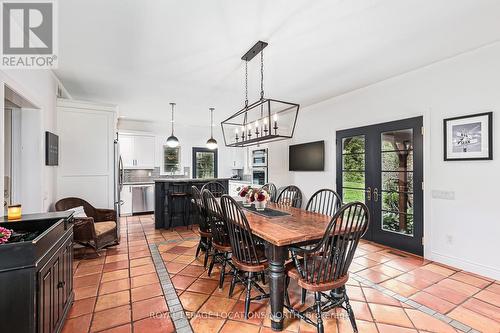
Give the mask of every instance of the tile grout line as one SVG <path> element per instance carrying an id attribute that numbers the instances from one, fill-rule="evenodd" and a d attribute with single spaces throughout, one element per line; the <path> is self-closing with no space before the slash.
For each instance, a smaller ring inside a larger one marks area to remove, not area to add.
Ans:
<path id="1" fill-rule="evenodd" d="M 476 333 L 477 331 L 473 329 L 469 326 L 446 315 L 429 308 L 426 306 L 414 301 L 395 292 L 379 284 L 373 282 L 361 276 L 356 273 L 350 273 L 351 276 L 357 281 L 367 286 L 375 289 L 379 291 L 385 295 L 395 299 L 405 304 L 406 304 L 419 311 L 429 315 L 461 331 L 467 333 Z"/>
<path id="2" fill-rule="evenodd" d="M 193 333 L 193 331 L 178 297 L 160 253 L 157 244 L 149 244 L 149 247 L 155 268 L 160 280 L 160 283 L 169 309 L 169 313 L 177 333 Z"/>

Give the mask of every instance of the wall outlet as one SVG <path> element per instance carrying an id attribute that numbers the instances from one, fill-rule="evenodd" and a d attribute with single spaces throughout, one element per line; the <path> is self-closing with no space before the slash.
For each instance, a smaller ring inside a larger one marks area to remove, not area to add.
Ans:
<path id="1" fill-rule="evenodd" d="M 432 191 L 432 198 L 438 199 L 451 200 L 455 200 L 455 192 L 453 191 L 434 190 L 432 190 Z"/>

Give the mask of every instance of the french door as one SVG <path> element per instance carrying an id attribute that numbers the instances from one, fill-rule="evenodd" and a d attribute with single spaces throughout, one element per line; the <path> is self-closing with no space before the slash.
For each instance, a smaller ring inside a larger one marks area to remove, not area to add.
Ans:
<path id="1" fill-rule="evenodd" d="M 422 116 L 408 119 L 338 131 L 336 135 L 337 141 L 337 189 L 344 202 L 361 201 L 367 205 L 371 214 L 371 223 L 364 238 L 385 245 L 420 255 L 423 254 L 423 142 L 422 130 L 423 122 Z"/>

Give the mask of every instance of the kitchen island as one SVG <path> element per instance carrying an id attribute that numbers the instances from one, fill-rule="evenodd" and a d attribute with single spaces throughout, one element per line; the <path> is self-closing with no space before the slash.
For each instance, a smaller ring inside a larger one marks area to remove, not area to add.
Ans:
<path id="1" fill-rule="evenodd" d="M 176 206 L 174 207 L 176 214 L 170 221 L 170 209 L 173 209 L 172 200 L 169 199 L 169 195 L 175 191 L 179 191 L 179 188 L 191 195 L 191 186 L 196 186 L 199 190 L 207 183 L 213 181 L 217 181 L 223 184 L 227 191 L 229 178 L 203 179 L 180 178 L 160 178 L 155 180 L 155 228 L 159 229 L 171 227 L 182 226 L 183 225 L 182 214 L 189 213 L 186 209 L 192 210 L 192 205 L 183 205 L 181 201 L 177 201 Z M 195 220 L 192 213 L 185 216 L 190 216 L 187 224 L 192 224 Z"/>

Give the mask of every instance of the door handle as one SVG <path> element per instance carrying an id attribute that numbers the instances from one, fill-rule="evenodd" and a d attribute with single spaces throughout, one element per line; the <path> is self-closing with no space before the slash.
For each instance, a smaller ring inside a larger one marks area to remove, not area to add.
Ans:
<path id="1" fill-rule="evenodd" d="M 367 200 L 370 201 L 371 201 L 371 196 L 372 194 L 371 187 L 367 187 L 366 192 L 367 196 Z"/>
<path id="2" fill-rule="evenodd" d="M 377 188 L 374 188 L 373 193 L 373 198 L 375 202 L 377 202 L 379 197 L 378 190 Z"/>

